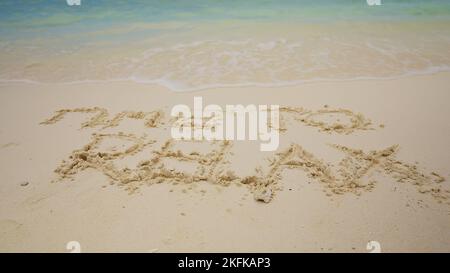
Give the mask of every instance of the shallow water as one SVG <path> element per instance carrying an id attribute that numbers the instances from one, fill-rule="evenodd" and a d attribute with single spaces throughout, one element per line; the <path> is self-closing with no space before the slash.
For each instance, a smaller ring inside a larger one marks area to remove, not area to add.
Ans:
<path id="1" fill-rule="evenodd" d="M 274 86 L 326 80 L 347 80 L 363 78 L 390 78 L 413 74 L 431 73 L 450 70 L 450 1 L 437 0 L 395 1 L 382 1 L 382 6 L 370 6 L 364 1 L 349 0 L 333 1 L 294 0 L 274 1 L 156 1 L 82 0 L 80 6 L 68 6 L 65 0 L 8 1 L 0 1 L 0 81 L 5 82 L 16 81 L 61 82 L 128 80 L 148 83 L 158 83 L 176 91 L 193 90 L 210 87 L 252 85 Z"/>

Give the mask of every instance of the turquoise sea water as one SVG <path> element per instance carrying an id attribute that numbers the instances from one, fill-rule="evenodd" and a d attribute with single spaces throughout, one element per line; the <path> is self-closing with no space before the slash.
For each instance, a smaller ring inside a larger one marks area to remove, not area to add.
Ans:
<path id="1" fill-rule="evenodd" d="M 1 0 L 0 5 L 0 30 L 2 35 L 18 36 L 22 35 L 50 35 L 58 33 L 58 30 L 83 31 L 95 28 L 101 29 L 139 23 L 159 23 L 170 22 L 197 23 L 201 22 L 206 24 L 226 20 L 233 20 L 257 22 L 262 21 L 318 22 L 331 23 L 338 21 L 360 21 L 437 20 L 450 20 L 450 0 L 381 0 L 382 5 L 369 7 L 366 0 L 195 0 L 191 1 L 175 0 L 81 0 L 81 6 L 69 6 L 65 0 Z"/>
<path id="2" fill-rule="evenodd" d="M 289 84 L 317 79 L 346 79 L 372 77 L 393 77 L 410 73 L 424 73 L 447 70 L 450 65 L 450 0 L 381 0 L 381 6 L 369 6 L 365 0 L 200 0 L 194 1 L 174 0 L 170 1 L 138 0 L 81 0 L 81 6 L 69 6 L 65 0 L 2 0 L 0 4 L 0 81 L 69 82 L 91 80 L 112 80 L 123 79 L 162 84 L 176 90 L 186 90 L 212 86 L 254 84 L 272 85 Z"/>

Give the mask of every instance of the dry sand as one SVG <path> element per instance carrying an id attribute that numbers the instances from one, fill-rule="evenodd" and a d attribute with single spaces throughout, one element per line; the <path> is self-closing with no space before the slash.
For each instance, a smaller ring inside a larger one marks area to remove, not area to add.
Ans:
<path id="1" fill-rule="evenodd" d="M 14 84 L 0 86 L 1 115 L 0 142 L 0 251 L 67 252 L 66 245 L 69 241 L 79 241 L 82 252 L 105 251 L 171 252 L 176 251 L 247 251 L 251 252 L 346 251 L 367 252 L 366 246 L 369 241 L 378 241 L 383 252 L 436 251 L 450 251 L 450 121 L 450 73 L 391 80 L 366 80 L 347 82 L 314 83 L 290 87 L 264 88 L 227 88 L 185 93 L 175 93 L 158 86 L 129 83 L 90 83 L 66 85 Z M 281 108 L 280 148 L 274 152 L 259 152 L 259 141 L 182 142 L 171 139 L 170 127 L 175 120 L 168 115 L 173 105 L 182 103 L 192 105 L 194 96 L 202 96 L 205 104 L 279 104 Z"/>

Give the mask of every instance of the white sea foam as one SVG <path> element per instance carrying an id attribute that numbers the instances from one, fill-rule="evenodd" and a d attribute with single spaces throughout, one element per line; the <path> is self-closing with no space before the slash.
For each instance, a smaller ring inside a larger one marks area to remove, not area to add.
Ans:
<path id="1" fill-rule="evenodd" d="M 450 71 L 450 54 L 443 49 L 450 46 L 448 39 L 437 39 L 433 43 L 416 40 L 414 44 L 405 43 L 401 40 L 377 39 L 349 40 L 326 36 L 322 37 L 318 36 L 293 40 L 280 39 L 256 41 L 251 39 L 241 40 L 208 40 L 163 47 L 156 47 L 127 54 L 125 48 L 118 55 L 92 52 L 87 53 L 82 50 L 61 52 L 55 52 L 53 56 L 43 56 L 47 59 L 34 60 L 27 63 L 6 65 L 0 71 L 0 83 L 64 83 L 69 84 L 120 81 L 131 81 L 146 84 L 156 84 L 177 92 L 201 90 L 213 88 L 253 86 L 268 87 L 287 86 L 320 81 L 340 81 L 370 79 L 389 79 L 413 75 L 437 73 L 443 71 Z"/>

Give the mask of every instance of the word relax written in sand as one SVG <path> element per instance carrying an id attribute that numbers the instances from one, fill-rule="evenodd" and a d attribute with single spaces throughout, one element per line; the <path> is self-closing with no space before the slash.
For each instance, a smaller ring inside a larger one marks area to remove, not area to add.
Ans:
<path id="1" fill-rule="evenodd" d="M 434 198 L 437 202 L 449 204 L 450 190 L 445 188 L 444 178 L 435 172 L 428 174 L 422 173 L 416 165 L 405 163 L 396 158 L 400 146 L 396 145 L 377 151 L 365 151 L 340 145 L 330 145 L 330 147 L 340 152 L 344 157 L 335 165 L 323 161 L 296 143 L 292 143 L 285 149 L 268 158 L 267 165 L 255 168 L 254 174 L 241 177 L 235 174 L 229 163 L 232 154 L 233 142 L 228 140 L 206 142 L 210 149 L 206 152 L 202 153 L 196 151 L 186 152 L 176 148 L 177 144 L 182 143 L 191 146 L 199 141 L 180 141 L 170 138 L 157 139 L 165 133 L 149 137 L 145 134 L 140 135 L 117 132 L 112 133 L 98 132 L 92 134 L 92 140 L 82 148 L 75 150 L 56 168 L 57 180 L 72 179 L 80 172 L 86 169 L 94 169 L 109 177 L 111 184 L 116 184 L 132 192 L 147 184 L 163 183 L 184 184 L 192 188 L 197 182 L 206 181 L 217 185 L 226 186 L 233 184 L 247 187 L 253 194 L 256 201 L 270 202 L 278 191 L 282 189 L 282 176 L 285 170 L 301 170 L 311 179 L 321 184 L 327 196 L 351 193 L 358 195 L 372 190 L 378 182 L 370 179 L 372 174 L 379 173 L 390 176 L 395 182 L 412 184 L 420 192 Z M 326 105 L 323 109 L 312 111 L 301 108 L 285 107 L 280 108 L 281 121 L 293 120 L 305 125 L 316 128 L 321 132 L 349 134 L 357 130 L 372 130 L 372 122 L 363 116 L 344 109 L 329 109 Z M 145 127 L 165 130 L 169 129 L 162 111 L 143 112 L 139 111 L 123 111 L 111 117 L 105 108 L 87 108 L 65 109 L 57 111 L 55 115 L 41 124 L 53 124 L 63 119 L 67 113 L 83 113 L 93 115 L 90 119 L 82 124 L 82 128 L 95 128 L 101 131 L 119 126 L 126 119 L 143 120 Z M 349 117 L 346 123 L 319 121 L 319 117 L 330 114 Z M 168 164 L 167 159 L 180 163 L 188 163 L 194 166 L 186 170 Z M 106 144 L 112 141 L 118 144 L 108 148 Z M 280 127 L 280 132 L 286 132 L 287 128 Z M 119 150 L 116 146 L 123 146 Z M 128 166 L 131 162 L 133 166 Z"/>
<path id="2" fill-rule="evenodd" d="M 260 151 L 275 151 L 279 145 L 279 105 L 270 105 L 270 128 L 268 121 L 268 105 L 262 105 L 257 106 L 253 105 L 226 105 L 226 110 L 225 115 L 221 106 L 212 104 L 203 108 L 203 101 L 202 97 L 194 97 L 194 103 L 193 116 L 189 106 L 183 104 L 175 105 L 171 111 L 171 115 L 185 122 L 174 122 L 171 131 L 172 137 L 177 140 L 235 140 L 246 140 L 246 132 L 248 127 L 248 140 L 257 140 L 264 141 L 260 145 Z M 204 118 L 208 119 L 205 123 Z M 248 125 L 246 120 L 248 116 Z M 193 125 L 191 121 L 193 118 Z"/>

